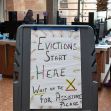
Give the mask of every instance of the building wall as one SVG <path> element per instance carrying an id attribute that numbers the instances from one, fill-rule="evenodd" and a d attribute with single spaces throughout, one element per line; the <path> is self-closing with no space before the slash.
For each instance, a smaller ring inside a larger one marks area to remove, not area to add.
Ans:
<path id="1" fill-rule="evenodd" d="M 28 9 L 33 9 L 31 10 L 38 11 L 36 10 L 40 11 L 42 10 L 42 11 L 46 10 L 46 0 L 6 0 L 6 7 L 8 11 L 15 11 L 13 10 L 18 11 L 24 11 Z"/>
<path id="2" fill-rule="evenodd" d="M 8 16 L 8 11 L 17 11 L 18 20 L 22 20 L 24 17 L 28 9 L 32 9 L 34 12 L 34 16 L 36 19 L 36 14 L 41 14 L 42 15 L 45 10 L 46 12 L 46 0 L 6 0 L 6 11 Z"/>

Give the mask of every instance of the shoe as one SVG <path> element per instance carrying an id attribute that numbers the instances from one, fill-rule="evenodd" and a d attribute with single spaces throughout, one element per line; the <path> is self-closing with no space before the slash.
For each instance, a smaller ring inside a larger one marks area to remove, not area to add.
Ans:
<path id="1" fill-rule="evenodd" d="M 106 87 L 111 87 L 111 80 L 108 81 L 108 82 L 103 85 Z"/>

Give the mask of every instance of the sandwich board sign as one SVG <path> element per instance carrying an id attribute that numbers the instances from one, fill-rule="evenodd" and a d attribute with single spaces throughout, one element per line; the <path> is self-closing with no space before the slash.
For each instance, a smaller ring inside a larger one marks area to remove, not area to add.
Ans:
<path id="1" fill-rule="evenodd" d="M 58 29 L 54 30 L 50 29 L 51 30 L 43 30 L 40 29 L 36 30 L 31 30 L 31 61 L 30 68 L 31 66 L 30 75 L 31 79 L 30 84 L 30 108 L 33 109 L 37 109 L 44 108 L 48 109 L 53 108 L 53 109 L 66 108 L 82 108 L 82 97 L 81 70 L 81 60 L 80 39 L 80 30 L 77 31 L 73 30 L 62 30 Z"/>
<path id="2" fill-rule="evenodd" d="M 94 60 L 95 58 L 93 54 L 94 50 L 93 31 L 89 26 L 51 26 L 25 25 L 27 26 L 22 26 L 18 29 L 17 36 L 17 41 L 15 59 L 15 76 L 19 76 L 14 80 L 14 111 L 24 111 L 49 110 L 68 110 L 68 109 L 76 111 L 97 111 L 97 98 L 97 88 L 96 84 L 92 82 L 91 78 L 91 74 L 94 68 L 93 67 Z M 96 99 L 90 97 L 94 95 Z M 17 97 L 18 94 L 20 98 Z M 85 49 L 85 45 L 87 46 Z M 91 102 L 95 102 L 95 104 Z M 89 58 L 89 60 L 86 59 Z"/>

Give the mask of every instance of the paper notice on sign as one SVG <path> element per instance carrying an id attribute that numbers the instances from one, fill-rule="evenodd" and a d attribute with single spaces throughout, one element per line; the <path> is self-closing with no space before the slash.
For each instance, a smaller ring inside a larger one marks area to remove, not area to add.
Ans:
<path id="1" fill-rule="evenodd" d="M 80 31 L 68 30 L 31 30 L 31 55 L 30 59 L 31 63 L 30 68 L 30 109 L 72 109 L 70 108 L 77 109 L 81 109 L 82 107 L 82 93 L 81 72 L 81 56 L 80 35 Z"/>

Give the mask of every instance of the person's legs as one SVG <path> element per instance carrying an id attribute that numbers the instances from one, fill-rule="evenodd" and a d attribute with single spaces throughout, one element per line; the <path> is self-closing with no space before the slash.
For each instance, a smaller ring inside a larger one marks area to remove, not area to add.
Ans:
<path id="1" fill-rule="evenodd" d="M 110 74 L 110 78 L 108 82 L 104 84 L 106 87 L 111 87 L 111 65 L 110 67 L 110 72 L 109 72 Z"/>

